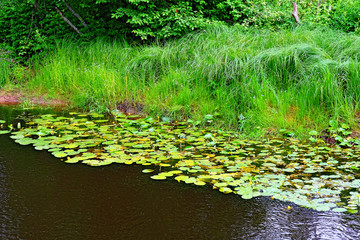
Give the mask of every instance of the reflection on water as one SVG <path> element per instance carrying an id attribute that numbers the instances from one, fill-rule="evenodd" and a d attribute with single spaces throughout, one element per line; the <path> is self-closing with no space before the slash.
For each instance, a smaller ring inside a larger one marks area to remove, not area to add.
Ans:
<path id="1" fill-rule="evenodd" d="M 200 187 L 183 184 L 171 180 L 158 182 L 150 179 L 149 175 L 141 173 L 142 166 L 132 166 L 114 165 L 94 168 L 79 164 L 71 165 L 62 163 L 44 151 L 36 151 L 30 146 L 24 147 L 15 143 L 7 136 L 1 135 L 0 143 L 0 239 L 360 239 L 360 217 L 355 215 L 327 212 L 318 212 L 291 205 L 292 209 L 287 209 L 288 204 L 266 198 L 258 198 L 244 201 L 240 196 L 223 194 L 210 190 L 209 186 Z"/>

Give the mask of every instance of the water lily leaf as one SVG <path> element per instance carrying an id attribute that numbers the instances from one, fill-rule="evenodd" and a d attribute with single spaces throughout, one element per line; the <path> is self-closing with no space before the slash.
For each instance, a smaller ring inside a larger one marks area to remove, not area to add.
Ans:
<path id="1" fill-rule="evenodd" d="M 326 205 L 319 205 L 318 207 L 317 205 L 315 209 L 318 211 L 329 211 L 330 209 L 330 207 Z"/>
<path id="2" fill-rule="evenodd" d="M 188 177 L 190 178 L 185 179 L 185 183 L 187 183 L 188 184 L 193 183 L 197 181 L 197 179 L 193 177 Z"/>
<path id="3" fill-rule="evenodd" d="M 219 188 L 228 186 L 228 183 L 224 182 L 218 182 L 214 184 L 214 187 Z"/>
<path id="4" fill-rule="evenodd" d="M 95 153 L 87 152 L 85 152 L 85 154 L 84 152 L 82 156 L 88 158 L 93 158 L 97 156 Z"/>
<path id="5" fill-rule="evenodd" d="M 207 184 L 206 183 L 202 181 L 195 181 L 194 184 L 198 186 L 202 186 Z"/>
<path id="6" fill-rule="evenodd" d="M 48 147 L 46 146 L 37 146 L 35 147 L 34 148 L 34 149 L 39 151 L 48 149 Z"/>
<path id="7" fill-rule="evenodd" d="M 224 170 L 219 168 L 214 168 L 206 170 L 211 173 L 217 173 L 224 172 Z"/>
<path id="8" fill-rule="evenodd" d="M 72 144 L 68 144 L 63 147 L 67 148 L 77 148 L 79 145 L 75 143 L 70 143 Z"/>
<path id="9" fill-rule="evenodd" d="M 165 167 L 170 167 L 171 165 L 172 164 L 160 163 L 160 166 Z"/>
<path id="10" fill-rule="evenodd" d="M 220 190 L 219 191 L 225 194 L 228 194 L 234 191 L 230 188 L 226 187 L 222 187 L 218 189 Z"/>
<path id="11" fill-rule="evenodd" d="M 346 210 L 350 213 L 353 213 L 354 214 L 358 212 L 358 210 L 352 209 L 351 209 Z"/>
<path id="12" fill-rule="evenodd" d="M 63 158 L 69 155 L 67 154 L 66 153 L 61 151 L 62 152 L 52 152 L 53 155 L 58 158 Z"/>
<path id="13" fill-rule="evenodd" d="M 78 163 L 81 159 L 82 158 L 78 158 L 74 157 L 75 158 L 69 158 L 64 162 L 69 163 Z"/>
<path id="14" fill-rule="evenodd" d="M 244 199 L 249 199 L 253 198 L 253 195 L 251 194 L 247 194 L 240 196 Z"/>
<path id="15" fill-rule="evenodd" d="M 7 134 L 11 132 L 7 130 L 0 130 L 0 135 Z"/>
<path id="16" fill-rule="evenodd" d="M 79 154 L 81 153 L 79 151 L 69 150 L 65 150 L 67 151 L 63 151 L 66 152 L 69 156 L 73 156 Z"/>
<path id="17" fill-rule="evenodd" d="M 10 138 L 15 139 L 20 139 L 25 137 L 24 134 L 23 134 L 20 132 L 12 132 L 12 136 L 11 134 Z"/>
<path id="18" fill-rule="evenodd" d="M 337 212 L 345 212 L 348 210 L 344 208 L 335 208 L 333 209 L 332 210 L 332 211 Z"/>
<path id="19" fill-rule="evenodd" d="M 189 177 L 185 175 L 182 175 L 175 177 L 175 180 L 179 181 L 178 182 L 187 180 Z"/>
<path id="20" fill-rule="evenodd" d="M 144 173 L 150 173 L 154 171 L 153 169 L 145 169 L 141 171 Z"/>
<path id="21" fill-rule="evenodd" d="M 21 145 L 29 145 L 33 143 L 35 141 L 31 138 L 23 138 L 15 140 L 15 142 Z"/>
<path id="22" fill-rule="evenodd" d="M 155 175 L 150 177 L 153 179 L 156 180 L 165 180 L 166 178 L 166 176 L 162 175 Z"/>
<path id="23" fill-rule="evenodd" d="M 98 162 L 100 162 L 98 160 L 91 159 L 85 160 L 84 160 L 81 162 L 91 166 L 98 166 Z"/>
<path id="24" fill-rule="evenodd" d="M 61 148 L 51 148 L 47 151 L 52 152 L 57 152 L 61 151 Z"/>

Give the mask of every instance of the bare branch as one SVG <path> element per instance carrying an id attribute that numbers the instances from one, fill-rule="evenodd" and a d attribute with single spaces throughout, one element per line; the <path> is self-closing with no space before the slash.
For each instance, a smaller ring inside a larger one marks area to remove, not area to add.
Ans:
<path id="1" fill-rule="evenodd" d="M 11 63 L 15 63 L 15 60 L 14 59 L 4 58 L 0 58 L 0 61 L 5 60 L 3 61 L 7 61 Z"/>
<path id="2" fill-rule="evenodd" d="M 296 22 L 296 23 L 300 23 L 300 20 L 298 14 L 298 10 L 296 2 L 292 2 L 293 6 L 293 11 L 292 15 L 294 18 Z"/>
<path id="3" fill-rule="evenodd" d="M 34 11 L 32 11 L 32 17 L 30 27 L 28 34 L 28 38 L 29 40 L 32 30 L 32 29 L 34 18 Z"/>
<path id="4" fill-rule="evenodd" d="M 82 33 L 69 21 L 57 7 L 55 7 L 56 11 L 58 12 L 65 22 L 67 22 L 79 35 L 83 35 L 83 33 Z"/>
<path id="5" fill-rule="evenodd" d="M 316 15 L 319 15 L 320 11 L 320 6 L 322 1 L 320 0 L 319 0 L 317 4 L 317 10 Z"/>
<path id="6" fill-rule="evenodd" d="M 78 18 L 81 22 L 84 27 L 87 27 L 88 26 L 81 16 L 73 10 L 69 4 L 65 1 L 64 2 L 66 6 L 72 14 Z"/>
<path id="7" fill-rule="evenodd" d="M 37 0 L 34 1 L 34 6 L 37 12 L 39 11 L 39 4 Z"/>

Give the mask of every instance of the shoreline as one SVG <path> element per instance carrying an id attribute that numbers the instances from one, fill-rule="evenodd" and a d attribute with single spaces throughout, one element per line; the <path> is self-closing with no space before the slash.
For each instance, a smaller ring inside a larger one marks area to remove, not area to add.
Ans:
<path id="1" fill-rule="evenodd" d="M 70 102 L 62 99 L 47 99 L 43 96 L 26 96 L 22 91 L 18 90 L 11 91 L 7 90 L 0 89 L 0 106 L 19 105 L 24 104 L 37 105 L 43 107 L 49 106 L 50 107 L 70 107 Z"/>

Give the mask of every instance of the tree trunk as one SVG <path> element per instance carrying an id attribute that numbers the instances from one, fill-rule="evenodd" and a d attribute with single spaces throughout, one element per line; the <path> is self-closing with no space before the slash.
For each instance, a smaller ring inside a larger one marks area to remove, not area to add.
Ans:
<path id="1" fill-rule="evenodd" d="M 69 21 L 57 7 L 55 7 L 56 11 L 58 12 L 65 22 L 67 22 L 79 35 L 83 35 L 83 33 L 82 33 Z"/>
<path id="2" fill-rule="evenodd" d="M 296 2 L 292 2 L 293 6 L 293 11 L 292 15 L 294 18 L 296 22 L 296 23 L 300 23 L 300 20 L 298 14 L 298 10 Z"/>

